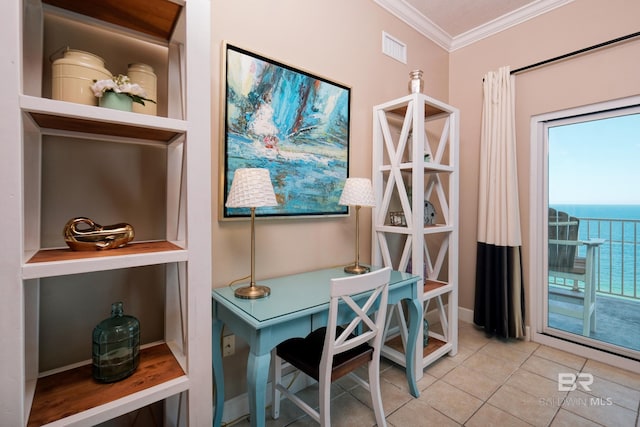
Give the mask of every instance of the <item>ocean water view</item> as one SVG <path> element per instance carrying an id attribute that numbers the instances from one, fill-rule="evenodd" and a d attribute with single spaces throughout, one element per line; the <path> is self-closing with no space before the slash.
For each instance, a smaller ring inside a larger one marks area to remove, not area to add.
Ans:
<path id="1" fill-rule="evenodd" d="M 640 205 L 626 204 L 555 204 L 550 204 L 551 207 L 568 213 L 579 218 L 596 218 L 619 219 L 631 219 L 640 220 Z"/>
<path id="2" fill-rule="evenodd" d="M 640 299 L 640 205 L 570 204 L 550 204 L 549 207 L 562 211 L 580 219 L 579 232 L 579 240 L 585 240 L 595 238 L 605 239 L 605 243 L 600 246 L 597 266 L 598 282 L 598 291 L 615 295 Z M 585 256 L 586 250 L 583 246 L 578 256 Z"/>

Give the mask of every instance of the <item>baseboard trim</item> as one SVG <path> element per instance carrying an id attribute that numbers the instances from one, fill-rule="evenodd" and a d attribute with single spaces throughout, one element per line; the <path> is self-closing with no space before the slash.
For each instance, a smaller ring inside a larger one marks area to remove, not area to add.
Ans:
<path id="1" fill-rule="evenodd" d="M 458 314 L 459 320 L 468 323 L 473 323 L 474 314 L 473 310 L 462 307 L 458 307 Z"/>
<path id="2" fill-rule="evenodd" d="M 222 425 L 233 424 L 241 418 L 248 417 L 250 413 L 247 393 L 243 393 L 224 402 Z M 299 375 L 291 385 L 289 388 L 295 392 L 299 391 L 307 387 L 313 383 L 314 381 L 304 375 Z M 267 420 L 271 418 L 270 408 L 272 401 L 272 393 L 270 392 L 272 388 L 272 383 L 268 382 L 267 387 L 266 406 L 266 412 Z M 294 376 L 293 372 L 283 376 L 283 381 L 285 384 L 291 382 Z"/>

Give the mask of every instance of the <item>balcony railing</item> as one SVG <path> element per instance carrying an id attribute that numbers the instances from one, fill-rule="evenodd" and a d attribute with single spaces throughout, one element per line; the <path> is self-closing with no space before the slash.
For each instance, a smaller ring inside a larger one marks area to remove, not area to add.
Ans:
<path id="1" fill-rule="evenodd" d="M 614 219 L 581 217 L 579 228 L 579 240 L 585 240 L 597 238 L 606 240 L 597 250 L 596 260 L 597 293 L 640 300 L 640 219 Z M 573 283 L 558 282 L 550 277 L 550 282 L 556 285 L 573 286 Z M 578 255 L 584 257 L 586 253 L 586 247 L 580 247 Z M 580 288 L 584 284 L 580 283 Z"/>
<path id="2" fill-rule="evenodd" d="M 585 238 L 602 238 L 607 240 L 600 248 L 596 266 L 598 281 L 597 292 L 636 299 L 640 299 L 640 265 L 638 257 L 640 253 L 640 220 L 623 219 L 581 218 L 580 231 L 580 237 L 584 232 Z"/>

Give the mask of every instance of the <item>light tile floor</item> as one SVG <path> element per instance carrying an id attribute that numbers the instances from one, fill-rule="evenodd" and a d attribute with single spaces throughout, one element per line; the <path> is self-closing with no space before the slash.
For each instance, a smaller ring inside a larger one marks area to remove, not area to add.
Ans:
<path id="1" fill-rule="evenodd" d="M 424 376 L 417 384 L 421 392 L 419 399 L 409 395 L 403 369 L 383 359 L 381 376 L 382 398 L 388 427 L 455 426 L 485 427 L 532 426 L 589 426 L 640 427 L 640 374 L 622 370 L 608 365 L 531 342 L 487 338 L 483 331 L 467 323 L 459 323 L 459 350 L 456 356 L 444 358 L 425 369 Z M 342 379 L 332 386 L 332 425 L 336 427 L 375 426 L 368 393 L 350 380 Z M 318 425 L 286 399 L 282 401 L 280 418 L 274 421 L 268 408 L 267 427 L 297 427 Z M 558 391 L 558 373 L 591 373 L 595 377 L 588 393 L 579 386 L 575 391 Z M 299 393 L 309 402 L 317 402 L 317 386 L 313 385 Z M 243 419 L 234 425 L 243 427 L 249 425 L 248 419 Z"/>

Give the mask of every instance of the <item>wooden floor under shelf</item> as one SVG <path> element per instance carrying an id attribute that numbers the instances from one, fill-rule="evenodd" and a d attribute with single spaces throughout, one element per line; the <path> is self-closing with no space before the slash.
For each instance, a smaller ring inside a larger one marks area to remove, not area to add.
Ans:
<path id="1" fill-rule="evenodd" d="M 427 356 L 441 347 L 447 343 L 432 337 L 429 337 L 429 341 L 427 346 L 423 348 L 423 357 Z M 401 336 L 398 335 L 385 342 L 385 345 L 394 349 L 402 353 L 405 353 L 403 345 Z"/>
<path id="2" fill-rule="evenodd" d="M 97 382 L 92 376 L 92 365 L 86 365 L 38 379 L 34 398 L 29 419 L 28 426 L 40 426 L 73 415 L 134 393 L 138 392 L 184 375 L 182 369 L 166 344 L 160 344 L 148 348 L 142 349 L 140 353 L 140 362 L 136 371 L 129 377 L 118 382 L 106 384 Z"/>

